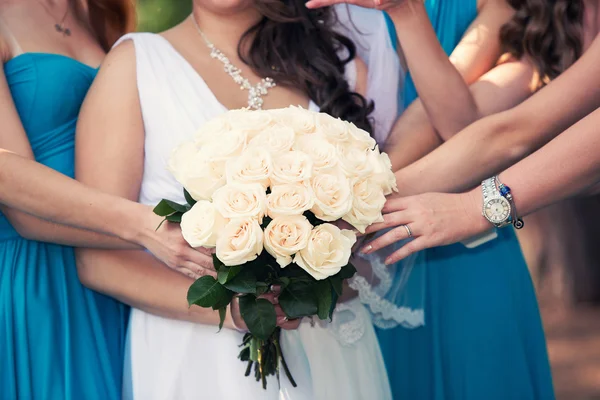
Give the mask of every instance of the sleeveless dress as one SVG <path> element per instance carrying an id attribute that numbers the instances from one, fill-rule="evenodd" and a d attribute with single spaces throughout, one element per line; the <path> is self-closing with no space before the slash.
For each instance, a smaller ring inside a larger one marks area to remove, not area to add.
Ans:
<path id="1" fill-rule="evenodd" d="M 12 400 L 17 399 L 29 400 L 44 399 L 78 400 L 85 399 L 109 400 L 120 398 L 127 308 L 120 303 L 83 287 L 78 279 L 73 248 L 27 240 L 19 236 L 4 216 L 0 213 L 0 399 Z M 4 67 L 11 93 L 37 161 L 70 177 L 74 176 L 74 142 L 76 122 L 81 104 L 96 74 L 96 70 L 77 61 L 60 55 L 37 53 L 25 53 L 7 62 Z"/>
<path id="2" fill-rule="evenodd" d="M 137 400 L 238 399 L 288 399 L 292 400 L 325 399 L 391 399 L 391 392 L 383 360 L 369 315 L 358 299 L 339 305 L 332 323 L 316 322 L 315 327 L 305 320 L 297 331 L 286 331 L 282 336 L 282 348 L 298 387 L 294 388 L 282 374 L 280 389 L 275 379 L 270 379 L 266 391 L 251 377 L 243 377 L 247 365 L 236 359 L 243 334 L 226 329 L 217 334 L 217 327 L 167 319 L 135 309 L 131 312 L 128 343 L 131 349 L 126 364 L 127 375 L 125 381 L 124 398 Z M 166 39 L 159 35 L 144 33 L 125 35 L 121 40 L 133 40 L 137 65 L 137 83 L 145 131 L 145 154 L 144 171 L 140 194 L 140 203 L 154 205 L 164 198 L 184 202 L 182 187 L 167 170 L 169 158 L 173 149 L 183 141 L 190 140 L 203 123 L 225 112 L 226 108 L 218 101 L 203 79 Z M 347 77 L 352 88 L 355 80 L 355 66 L 353 62 L 347 66 Z M 311 109 L 319 109 L 311 104 Z"/>
<path id="3" fill-rule="evenodd" d="M 514 232 L 511 227 L 498 230 L 498 238 L 474 249 L 458 244 L 426 250 L 422 267 L 426 268 L 425 326 L 412 330 L 401 328 L 377 331 L 391 381 L 394 399 L 461 400 L 552 400 L 554 396 L 544 334 L 533 285 Z M 470 23 L 477 15 L 476 0 L 428 0 L 425 4 L 441 43 L 448 54 L 455 48 Z M 408 76 L 404 93 L 406 106 L 418 96 L 411 80 Z"/>

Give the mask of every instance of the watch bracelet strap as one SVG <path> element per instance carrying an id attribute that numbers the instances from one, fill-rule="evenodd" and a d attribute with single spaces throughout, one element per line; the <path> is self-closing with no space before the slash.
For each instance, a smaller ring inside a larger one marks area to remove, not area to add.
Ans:
<path id="1" fill-rule="evenodd" d="M 508 200 L 511 206 L 511 219 L 510 223 L 512 224 L 515 229 L 521 229 L 524 227 L 524 223 L 522 219 L 518 215 L 515 202 L 514 201 L 510 187 L 509 187 L 501 182 L 498 176 L 493 177 L 494 183 L 502 196 Z"/>

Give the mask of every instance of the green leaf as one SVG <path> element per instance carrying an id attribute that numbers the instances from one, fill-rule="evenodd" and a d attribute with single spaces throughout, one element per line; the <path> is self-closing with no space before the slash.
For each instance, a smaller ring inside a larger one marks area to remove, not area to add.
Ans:
<path id="1" fill-rule="evenodd" d="M 222 303 L 229 303 L 233 294 L 219 283 L 211 276 L 204 276 L 195 281 L 190 287 L 188 291 L 187 297 L 189 305 L 197 305 L 201 307 L 208 308 L 214 307 L 219 308 L 223 306 Z"/>
<path id="2" fill-rule="evenodd" d="M 211 307 L 215 310 L 217 310 L 221 308 L 226 307 L 230 304 L 232 300 L 235 295 L 235 293 L 231 291 L 226 289 L 227 291 L 227 296 L 223 296 Z"/>
<path id="3" fill-rule="evenodd" d="M 154 213 L 160 216 L 166 217 L 167 216 L 172 214 L 176 212 L 176 210 L 171 207 L 168 201 L 163 199 L 157 204 L 153 210 Z"/>
<path id="4" fill-rule="evenodd" d="M 298 318 L 315 315 L 318 311 L 318 307 L 317 298 L 313 289 L 314 285 L 302 282 L 292 281 L 282 292 L 279 298 L 279 303 L 288 318 Z"/>
<path id="5" fill-rule="evenodd" d="M 184 189 L 184 196 L 187 202 L 190 206 L 194 206 L 195 205 L 197 201 L 192 197 L 186 189 Z"/>
<path id="6" fill-rule="evenodd" d="M 290 283 L 290 278 L 286 277 L 283 277 L 279 278 L 279 280 L 280 284 L 281 282 L 282 290 L 286 288 Z"/>
<path id="7" fill-rule="evenodd" d="M 227 311 L 227 307 L 222 307 L 218 309 L 219 313 L 220 320 L 219 327 L 219 331 L 221 331 L 223 327 L 225 319 L 226 319 Z"/>
<path id="8" fill-rule="evenodd" d="M 225 267 L 223 263 L 219 260 L 216 254 L 214 254 L 212 255 L 213 263 L 214 267 L 217 272 L 223 267 Z"/>
<path id="9" fill-rule="evenodd" d="M 339 297 L 335 292 L 336 291 L 332 291 L 332 302 L 331 307 L 329 313 L 329 319 L 332 320 L 332 317 L 336 307 Z"/>
<path id="10" fill-rule="evenodd" d="M 264 230 L 269 225 L 272 220 L 272 218 L 265 216 L 261 225 L 261 228 Z"/>
<path id="11" fill-rule="evenodd" d="M 322 280 L 313 285 L 315 293 L 317 297 L 318 312 L 317 314 L 320 319 L 323 320 L 327 319 L 329 317 L 333 302 L 333 296 L 331 284 L 327 280 Z"/>
<path id="12" fill-rule="evenodd" d="M 256 285 L 256 295 L 259 296 L 268 292 L 269 290 L 269 286 L 267 283 L 263 282 L 257 282 Z"/>
<path id="13" fill-rule="evenodd" d="M 326 222 L 321 220 L 316 217 L 314 213 L 310 211 L 306 211 L 303 215 L 306 217 L 311 224 L 312 225 L 316 227 L 317 226 L 326 223 Z"/>
<path id="14" fill-rule="evenodd" d="M 336 274 L 336 277 L 338 277 L 343 280 L 349 279 L 353 277 L 357 271 L 353 264 L 349 263 L 344 267 L 342 268 L 338 274 Z"/>
<path id="15" fill-rule="evenodd" d="M 267 340 L 274 331 L 276 327 L 276 314 L 274 306 L 267 299 L 258 299 L 251 295 L 240 297 L 240 313 L 250 332 L 259 339 L 263 340 Z"/>
<path id="16" fill-rule="evenodd" d="M 250 294 L 256 294 L 257 290 L 257 279 L 255 274 L 253 270 L 247 266 L 242 266 L 240 272 L 228 282 L 223 285 L 230 290 L 237 293 Z"/>
<path id="17" fill-rule="evenodd" d="M 186 212 L 190 209 L 184 205 L 182 205 L 172 201 L 164 199 L 164 200 L 161 201 L 164 202 L 172 209 L 177 212 L 185 213 Z"/>
<path id="18" fill-rule="evenodd" d="M 183 213 L 179 212 L 175 212 L 177 213 L 174 213 L 165 217 L 166 220 L 170 222 L 177 223 L 181 223 L 181 218 L 182 220 Z"/>
<path id="19" fill-rule="evenodd" d="M 341 296 L 343 291 L 343 279 L 336 275 L 336 276 L 329 277 L 328 279 L 332 286 L 337 296 Z"/>
<path id="20" fill-rule="evenodd" d="M 228 282 L 229 282 L 242 271 L 242 267 L 241 266 L 231 267 L 223 266 L 219 268 L 218 273 L 218 281 L 223 285 L 224 285 Z"/>

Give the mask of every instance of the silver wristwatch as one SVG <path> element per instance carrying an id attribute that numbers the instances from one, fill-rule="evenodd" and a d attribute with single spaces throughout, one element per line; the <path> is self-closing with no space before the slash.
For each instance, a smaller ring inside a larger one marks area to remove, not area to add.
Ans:
<path id="1" fill-rule="evenodd" d="M 485 218 L 496 227 L 500 228 L 511 224 L 511 205 L 508 199 L 503 196 L 497 187 L 495 178 L 490 178 L 482 181 L 483 206 L 482 213 Z"/>

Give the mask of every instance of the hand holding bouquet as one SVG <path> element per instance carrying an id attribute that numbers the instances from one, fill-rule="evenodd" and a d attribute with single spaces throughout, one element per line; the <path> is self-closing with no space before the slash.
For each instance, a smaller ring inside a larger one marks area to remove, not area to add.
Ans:
<path id="1" fill-rule="evenodd" d="M 342 293 L 343 282 L 354 275 L 355 269 L 349 262 L 356 236 L 353 231 L 340 229 L 333 222 L 343 219 L 362 233 L 371 224 L 383 221 L 381 211 L 388 195 L 397 187 L 389 158 L 378 150 L 375 142 L 368 133 L 352 124 L 321 113 L 292 107 L 270 111 L 231 110 L 201 127 L 194 141 L 184 144 L 174 151 L 170 164 L 171 171 L 184 188 L 187 205 L 164 200 L 156 206 L 155 212 L 169 221 L 180 222 L 183 236 L 192 247 L 217 248 L 213 259 L 218 278 L 203 276 L 189 288 L 188 303 L 220 311 L 221 328 L 229 305 L 238 295 L 241 315 L 249 330 L 244 338 L 240 359 L 248 363 L 247 376 L 253 371 L 266 388 L 266 375 L 279 375 L 280 362 L 293 385 L 293 380 L 285 364 L 279 344 L 280 329 L 276 323 L 276 313 L 273 304 L 259 296 L 272 292 L 273 287 L 279 287 L 278 302 L 288 319 L 318 316 L 321 320 L 330 318 Z"/>

